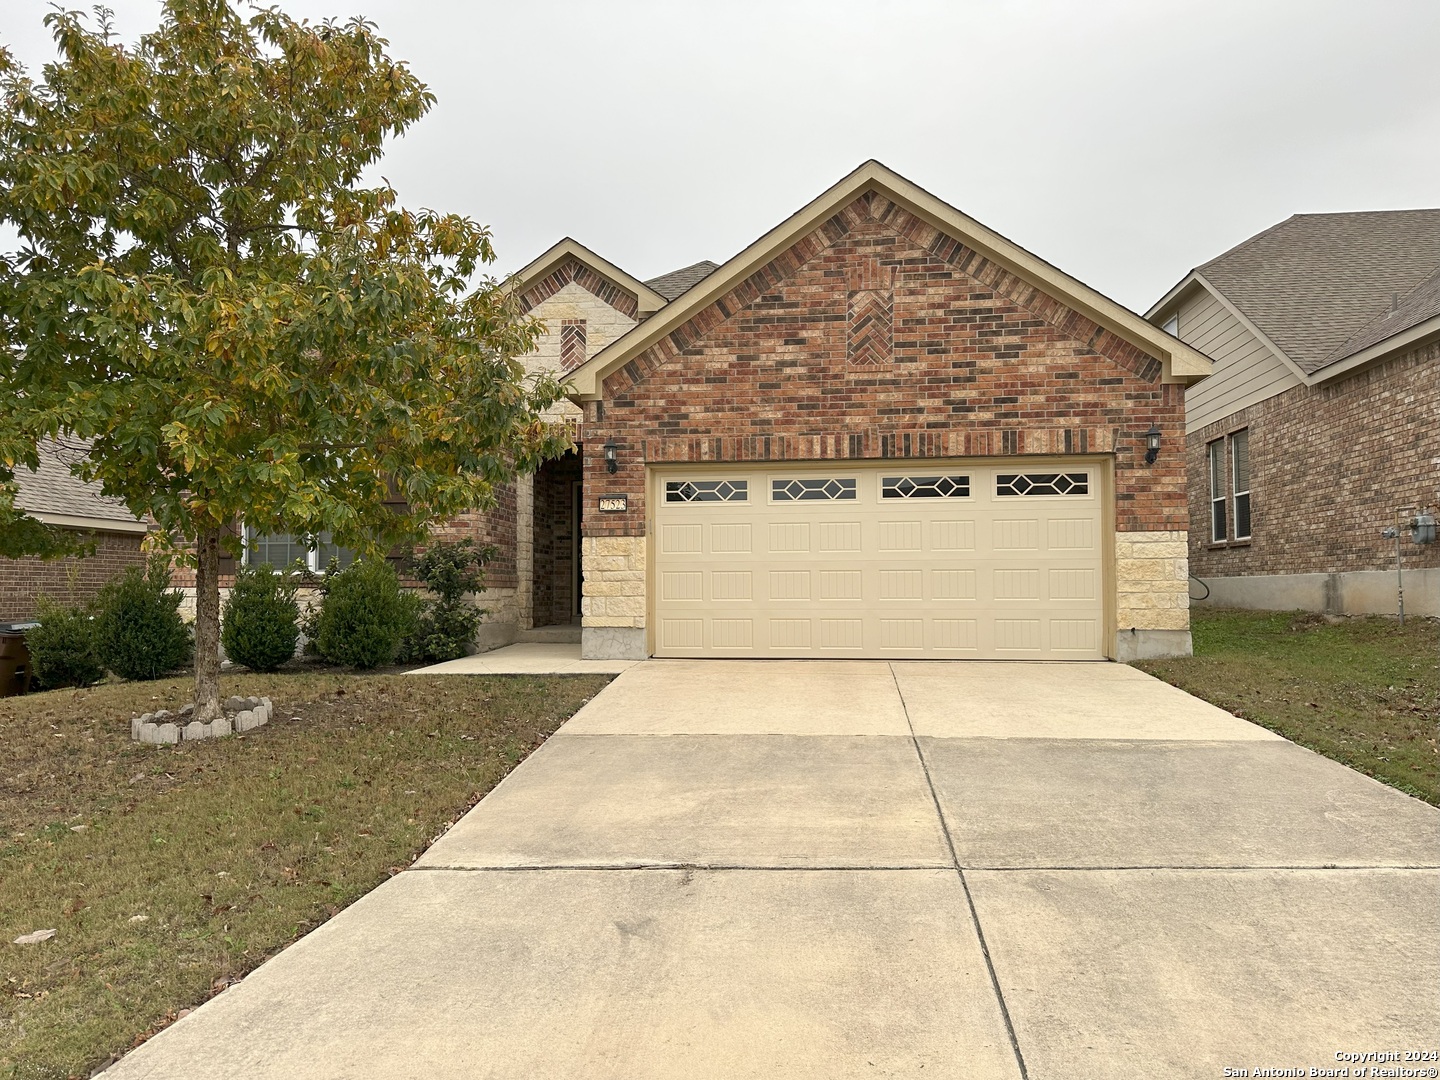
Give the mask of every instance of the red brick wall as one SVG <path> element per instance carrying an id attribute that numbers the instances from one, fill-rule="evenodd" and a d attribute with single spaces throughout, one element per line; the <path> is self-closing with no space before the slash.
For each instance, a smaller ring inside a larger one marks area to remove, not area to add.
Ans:
<path id="1" fill-rule="evenodd" d="M 482 546 L 493 545 L 496 549 L 495 559 L 485 567 L 485 583 L 488 588 L 517 588 L 516 535 L 517 507 L 515 483 L 507 483 L 496 488 L 496 505 L 489 510 L 472 512 L 456 517 L 444 527 L 433 531 L 439 539 L 455 541 L 470 537 Z"/>
<path id="2" fill-rule="evenodd" d="M 1160 382 L 1160 363 L 882 197 L 866 194 L 683 326 L 604 381 L 603 402 L 587 404 L 585 533 L 592 536 L 644 534 L 644 462 L 789 460 L 1114 452 L 1116 463 L 1118 526 L 1123 531 L 1180 531 L 1187 527 L 1183 443 L 1183 387 Z M 1152 468 L 1144 465 L 1145 432 L 1153 422 L 1167 434 L 1168 450 Z M 596 496 L 624 492 L 630 497 L 626 514 L 598 513 Z M 610 438 L 618 445 L 620 469 L 613 477 L 605 471 L 602 446 Z M 853 347 L 858 328 L 864 332 L 863 349 Z"/>
<path id="3" fill-rule="evenodd" d="M 130 566 L 145 563 L 139 546 L 144 534 L 132 533 L 107 533 L 98 535 L 96 553 L 88 558 L 69 558 L 47 561 L 34 558 L 0 559 L 0 622 L 28 621 L 36 615 L 36 599 L 41 594 L 54 601 L 69 606 L 78 605 L 92 598 L 104 584 Z"/>
<path id="4" fill-rule="evenodd" d="M 1198 577 L 1388 570 L 1394 567 L 1394 541 L 1381 538 L 1381 531 L 1394 522 L 1396 507 L 1414 504 L 1440 506 L 1440 343 L 1432 343 L 1356 374 L 1312 387 L 1297 386 L 1195 432 L 1186 439 L 1190 478 L 1190 571 Z M 1248 427 L 1252 494 L 1252 537 L 1249 543 L 1211 545 L 1206 447 L 1210 441 Z M 1405 567 L 1440 567 L 1440 543 L 1426 547 L 1408 542 L 1403 543 Z"/>

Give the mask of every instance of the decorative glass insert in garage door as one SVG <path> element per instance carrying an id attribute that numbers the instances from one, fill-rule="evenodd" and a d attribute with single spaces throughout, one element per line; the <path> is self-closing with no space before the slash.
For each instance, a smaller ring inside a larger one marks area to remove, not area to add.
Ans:
<path id="1" fill-rule="evenodd" d="M 996 476 L 996 494 L 1002 496 L 1085 495 L 1089 493 L 1088 473 L 1051 473 L 1007 474 L 1003 473 Z"/>
<path id="2" fill-rule="evenodd" d="M 857 481 L 853 478 L 793 478 L 772 480 L 772 499 L 777 502 L 788 501 L 847 501 L 857 499 Z"/>
<path id="3" fill-rule="evenodd" d="M 918 476 L 882 477 L 881 494 L 882 499 L 963 498 L 970 496 L 969 476 L 964 475 L 942 475 L 938 476 Z"/>
<path id="4" fill-rule="evenodd" d="M 748 480 L 686 480 L 684 481 L 667 481 L 665 487 L 666 501 L 672 503 L 716 502 L 744 502 L 748 500 Z"/>

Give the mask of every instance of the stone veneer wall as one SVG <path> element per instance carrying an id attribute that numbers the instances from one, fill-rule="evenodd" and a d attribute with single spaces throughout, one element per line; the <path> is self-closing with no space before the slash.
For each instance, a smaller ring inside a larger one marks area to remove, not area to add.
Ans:
<path id="1" fill-rule="evenodd" d="M 584 569 L 582 608 L 584 628 L 583 656 L 594 659 L 631 658 L 646 656 L 646 538 L 642 536 L 583 536 L 581 543 L 582 565 Z"/>
<path id="2" fill-rule="evenodd" d="M 1186 531 L 1117 532 L 1115 540 L 1117 659 L 1124 661 L 1162 655 L 1188 654 L 1191 650 L 1189 619 L 1189 568 Z M 1140 628 L 1146 631 L 1143 636 L 1137 633 Z"/>

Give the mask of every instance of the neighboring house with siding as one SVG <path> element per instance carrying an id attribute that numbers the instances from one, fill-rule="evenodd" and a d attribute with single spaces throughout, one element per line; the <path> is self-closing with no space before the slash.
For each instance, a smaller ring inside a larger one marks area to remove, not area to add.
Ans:
<path id="1" fill-rule="evenodd" d="M 0 559 L 0 623 L 23 622 L 34 619 L 40 596 L 68 605 L 83 603 L 93 597 L 102 585 L 127 567 L 144 564 L 141 544 L 147 532 L 147 523 L 134 517 L 119 500 L 100 495 L 98 485 L 84 483 L 71 472 L 70 465 L 84 458 L 87 445 L 78 439 L 46 443 L 39 448 L 39 468 L 34 472 L 23 466 L 16 467 L 17 506 L 44 523 L 93 538 L 96 550 L 88 557 Z"/>
<path id="2" fill-rule="evenodd" d="M 1395 541 L 1381 536 L 1405 507 L 1440 508 L 1440 209 L 1295 215 L 1195 269 L 1153 306 L 1146 317 L 1214 359 L 1214 373 L 1186 390 L 1191 572 L 1209 587 L 1208 604 L 1355 613 L 1396 611 Z M 1401 543 L 1407 612 L 1440 615 L 1440 544 L 1416 545 L 1404 529 Z"/>

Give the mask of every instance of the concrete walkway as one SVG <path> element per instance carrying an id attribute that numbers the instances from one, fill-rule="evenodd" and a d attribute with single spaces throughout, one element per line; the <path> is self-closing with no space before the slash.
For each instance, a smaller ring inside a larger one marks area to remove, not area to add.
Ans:
<path id="1" fill-rule="evenodd" d="M 1440 812 L 1120 665 L 651 661 L 627 670 L 415 864 L 114 1067 L 110 1080 L 189 1078 L 673 1078 L 1026 1077 L 1221 1077 L 1225 1068 L 1336 1067 L 1336 1052 L 1428 1049 L 1440 1024 Z"/>

